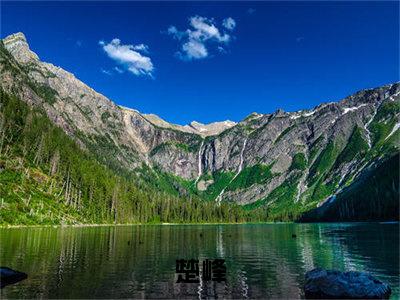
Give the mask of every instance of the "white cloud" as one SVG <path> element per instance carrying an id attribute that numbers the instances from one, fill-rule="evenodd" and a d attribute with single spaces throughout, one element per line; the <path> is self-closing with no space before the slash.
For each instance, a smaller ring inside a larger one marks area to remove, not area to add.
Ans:
<path id="1" fill-rule="evenodd" d="M 104 74 L 108 75 L 112 75 L 112 71 L 111 73 L 109 70 L 101 69 L 101 72 Z"/>
<path id="2" fill-rule="evenodd" d="M 218 46 L 217 48 L 219 51 L 219 52 L 223 53 L 227 53 L 227 52 L 222 46 Z"/>
<path id="3" fill-rule="evenodd" d="M 222 24 L 223 24 L 224 27 L 229 30 L 233 30 L 236 26 L 236 22 L 233 18 L 229 17 L 229 18 L 224 19 Z"/>
<path id="4" fill-rule="evenodd" d="M 178 31 L 176 27 L 174 26 L 170 26 L 167 31 L 167 34 L 171 35 L 175 38 L 179 40 L 183 38 L 184 37 L 186 33 L 184 32 L 182 32 Z"/>
<path id="5" fill-rule="evenodd" d="M 218 28 L 214 25 L 213 20 L 198 16 L 190 17 L 190 22 L 191 26 L 195 29 L 194 31 L 190 30 L 187 30 L 188 34 L 189 34 L 189 38 L 195 39 L 200 41 L 213 40 L 220 42 L 228 42 L 231 37 L 227 34 L 221 34 Z"/>
<path id="6" fill-rule="evenodd" d="M 142 51 L 144 53 L 148 53 L 149 51 L 148 46 L 143 44 L 138 44 L 140 45 L 133 46 L 133 49 L 138 51 Z"/>
<path id="7" fill-rule="evenodd" d="M 189 18 L 189 24 L 192 27 L 184 31 L 180 31 L 174 26 L 169 27 L 166 33 L 182 43 L 180 46 L 180 50 L 177 56 L 183 60 L 203 59 L 209 55 L 209 46 L 216 46 L 218 50 L 223 45 L 228 44 L 232 38 L 232 36 L 226 32 L 219 30 L 213 19 L 211 19 L 199 16 L 194 16 Z M 231 31 L 235 28 L 236 22 L 231 18 L 223 19 L 223 27 Z"/>
<path id="8" fill-rule="evenodd" d="M 122 74 L 124 71 L 118 67 L 116 67 L 118 66 L 114 67 L 114 70 L 119 73 Z"/>
<path id="9" fill-rule="evenodd" d="M 185 43 L 182 45 L 182 49 L 186 54 L 188 57 L 196 59 L 204 58 L 208 56 L 208 52 L 204 44 L 195 40 L 189 40 L 189 41 Z"/>
<path id="10" fill-rule="evenodd" d="M 119 39 L 115 37 L 109 44 L 103 41 L 99 41 L 99 43 L 110 58 L 116 61 L 123 66 L 128 70 L 137 76 L 142 75 L 147 75 L 151 77 L 154 70 L 153 64 L 150 58 L 142 54 L 143 53 L 148 54 L 148 48 L 145 44 L 133 45 L 123 45 Z"/>

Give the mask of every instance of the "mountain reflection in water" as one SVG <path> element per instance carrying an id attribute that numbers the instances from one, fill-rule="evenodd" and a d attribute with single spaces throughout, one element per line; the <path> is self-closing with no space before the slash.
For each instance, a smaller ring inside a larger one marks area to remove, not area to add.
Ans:
<path id="1" fill-rule="evenodd" d="M 2 298 L 172 298 L 301 298 L 305 272 L 316 267 L 365 271 L 390 284 L 393 290 L 392 297 L 397 298 L 399 294 L 399 224 L 359 223 L 332 224 L 268 224 L 246 225 L 171 225 L 72 227 L 59 228 L 45 227 L 0 229 L 0 261 L 2 265 L 28 273 L 28 279 L 0 290 Z M 227 267 L 226 282 L 201 281 L 195 284 L 176 283 L 176 259 L 193 259 L 201 261 L 208 259 L 223 258 Z M 298 238 L 292 238 L 292 234 L 296 234 Z"/>

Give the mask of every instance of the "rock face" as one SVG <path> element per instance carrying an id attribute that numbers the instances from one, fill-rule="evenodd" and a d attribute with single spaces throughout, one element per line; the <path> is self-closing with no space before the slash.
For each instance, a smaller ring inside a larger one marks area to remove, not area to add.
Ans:
<path id="1" fill-rule="evenodd" d="M 5 287 L 7 285 L 16 283 L 27 278 L 27 274 L 22 272 L 16 271 L 7 267 L 0 267 L 0 282 L 1 288 Z"/>
<path id="2" fill-rule="evenodd" d="M 204 124 L 194 121 L 187 125 L 183 126 L 175 124 L 170 123 L 164 120 L 158 116 L 154 114 L 142 114 L 146 119 L 155 125 L 163 128 L 179 130 L 184 132 L 196 134 L 205 137 L 215 135 L 217 135 L 225 130 L 230 128 L 236 125 L 236 123 L 228 120 L 220 122 L 215 122 L 208 124 Z"/>
<path id="3" fill-rule="evenodd" d="M 324 103 L 311 110 L 292 112 L 277 111 L 271 114 L 253 113 L 237 124 L 230 121 L 218 122 L 206 125 L 196 122 L 183 126 L 169 123 L 155 115 L 141 113 L 133 109 L 121 107 L 81 82 L 72 74 L 49 63 L 41 62 L 36 54 L 31 51 L 24 35 L 20 33 L 4 38 L 1 47 L 1 87 L 4 91 L 16 94 L 29 104 L 44 110 L 51 120 L 71 136 L 83 147 L 93 152 L 106 164 L 123 168 L 130 171 L 136 170 L 145 164 L 151 169 L 156 169 L 190 182 L 196 189 L 196 196 L 212 200 L 236 202 L 242 205 L 256 203 L 270 206 L 291 205 L 312 208 L 339 192 L 354 181 L 367 167 L 398 151 L 400 85 L 397 83 L 358 92 L 338 102 Z"/>
<path id="4" fill-rule="evenodd" d="M 352 271 L 348 272 L 343 272 L 332 270 L 314 269 L 314 270 L 307 272 L 305 277 L 306 283 L 304 287 L 305 297 L 308 299 L 388 299 L 391 293 L 391 289 L 387 284 L 383 283 L 372 276 L 365 273 Z"/>

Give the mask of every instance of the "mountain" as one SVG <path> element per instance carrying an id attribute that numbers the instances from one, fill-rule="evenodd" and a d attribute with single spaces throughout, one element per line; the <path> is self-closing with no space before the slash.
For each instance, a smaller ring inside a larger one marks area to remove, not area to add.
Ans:
<path id="1" fill-rule="evenodd" d="M 236 125 L 236 123 L 228 120 L 220 122 L 215 122 L 208 124 L 204 124 L 194 121 L 187 125 L 183 126 L 169 123 L 158 116 L 154 114 L 142 114 L 148 121 L 157 126 L 163 128 L 175 129 L 181 131 L 196 134 L 202 136 L 203 138 L 208 136 L 217 135 L 223 131 L 232 127 Z M 127 110 L 131 110 L 129 108 L 121 107 Z"/>
<path id="2" fill-rule="evenodd" d="M 133 174 L 156 189 L 183 197 L 190 197 L 211 202 L 240 204 L 245 210 L 264 210 L 270 220 L 291 220 L 326 203 L 343 202 L 350 198 L 355 202 L 364 200 L 344 196 L 356 186 L 363 186 L 362 179 L 394 159 L 399 149 L 400 84 L 396 83 L 358 92 L 338 102 L 324 103 L 312 109 L 294 112 L 277 111 L 270 114 L 253 113 L 238 123 L 228 121 L 212 123 L 207 125 L 196 122 L 183 126 L 169 123 L 154 114 L 142 114 L 136 110 L 122 107 L 90 88 L 70 73 L 51 64 L 40 61 L 38 55 L 31 51 L 24 34 L 18 33 L 1 40 L 1 88 L 6 94 L 15 96 L 33 108 L 42 110 L 55 126 L 60 128 L 84 151 L 91 153 L 99 163 L 119 174 Z M 382 197 L 382 203 L 374 205 L 396 207 L 398 193 L 397 164 L 387 177 L 387 184 L 393 187 L 394 192 Z M 364 219 L 374 215 L 376 211 L 372 206 L 367 205 Z M 394 217 L 383 212 L 379 218 Z"/>

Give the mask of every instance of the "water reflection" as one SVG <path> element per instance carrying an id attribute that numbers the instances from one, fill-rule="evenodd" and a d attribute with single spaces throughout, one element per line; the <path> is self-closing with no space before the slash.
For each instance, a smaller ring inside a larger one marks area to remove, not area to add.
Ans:
<path id="1" fill-rule="evenodd" d="M 392 285 L 396 298 L 399 291 L 399 224 L 298 224 L 250 225 L 125 226 L 109 227 L 0 229 L 1 264 L 30 274 L 27 280 L 1 290 L 1 297 L 18 298 L 95 298 L 178 298 L 297 298 L 301 298 L 304 273 L 315 267 L 367 271 Z M 200 280 L 199 284 L 188 284 L 176 283 L 175 265 L 177 259 L 192 259 L 199 259 L 201 272 L 203 259 L 225 258 L 227 268 L 227 283 L 220 283 Z M 296 234 L 298 238 L 292 238 L 292 234 Z"/>

